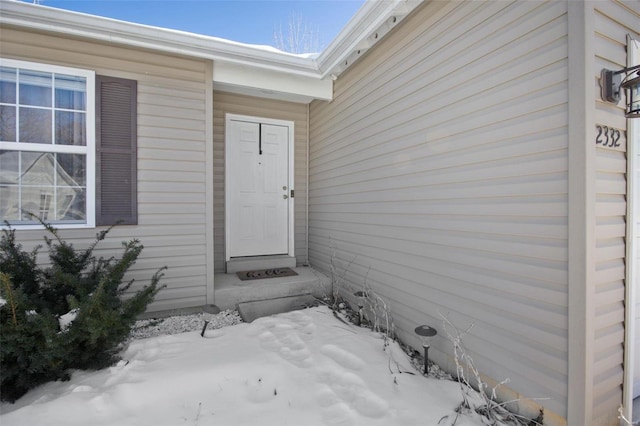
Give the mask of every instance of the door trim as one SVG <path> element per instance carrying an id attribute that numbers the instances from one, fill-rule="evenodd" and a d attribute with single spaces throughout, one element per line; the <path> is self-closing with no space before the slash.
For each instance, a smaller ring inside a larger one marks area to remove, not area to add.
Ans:
<path id="1" fill-rule="evenodd" d="M 275 119 L 226 113 L 225 116 L 225 260 L 229 261 L 231 258 L 229 254 L 230 232 L 229 226 L 231 213 L 230 208 L 230 193 L 227 189 L 230 181 L 230 171 L 228 167 L 230 151 L 228 148 L 230 142 L 227 129 L 232 121 L 240 121 L 283 126 L 288 128 L 288 167 L 289 195 L 295 188 L 295 156 L 294 123 L 293 121 Z M 295 218 L 294 214 L 295 198 L 289 196 L 288 201 L 288 256 L 295 257 Z"/>

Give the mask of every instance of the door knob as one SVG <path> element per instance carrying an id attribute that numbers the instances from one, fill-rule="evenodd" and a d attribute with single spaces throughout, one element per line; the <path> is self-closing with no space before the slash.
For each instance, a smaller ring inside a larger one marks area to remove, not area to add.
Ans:
<path id="1" fill-rule="evenodd" d="M 283 199 L 287 199 L 290 197 L 288 195 L 284 194 L 283 197 Z"/>

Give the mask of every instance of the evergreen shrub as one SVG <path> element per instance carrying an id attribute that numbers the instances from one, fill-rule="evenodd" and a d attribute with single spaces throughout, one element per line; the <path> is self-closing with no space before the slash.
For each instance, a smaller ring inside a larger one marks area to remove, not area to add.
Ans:
<path id="1" fill-rule="evenodd" d="M 159 284 L 164 268 L 159 269 L 151 278 L 151 283 L 133 294 L 123 297 L 134 281 L 124 282 L 125 273 L 135 263 L 144 246 L 136 239 L 123 243 L 123 255 L 119 258 L 96 258 L 93 253 L 98 243 L 103 240 L 112 228 L 100 232 L 93 243 L 85 250 L 77 250 L 69 243 L 60 238 L 58 230 L 42 222 L 51 237 L 44 237 L 49 257 L 48 265 L 38 265 L 37 258 L 41 245 L 27 253 L 16 240 L 15 230 L 7 226 L 0 240 L 0 312 L 0 396 L 3 401 L 14 401 L 36 386 L 52 380 L 67 380 L 72 369 L 99 369 L 115 363 L 134 322 L 162 288 Z"/>

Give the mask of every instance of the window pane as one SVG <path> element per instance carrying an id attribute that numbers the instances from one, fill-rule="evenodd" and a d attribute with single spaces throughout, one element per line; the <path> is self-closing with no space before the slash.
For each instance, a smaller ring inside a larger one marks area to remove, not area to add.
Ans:
<path id="1" fill-rule="evenodd" d="M 56 75 L 55 80 L 55 107 L 58 108 L 78 110 L 82 111 L 86 110 L 86 79 L 83 77 L 79 77 L 67 75 Z"/>
<path id="2" fill-rule="evenodd" d="M 85 186 L 86 178 L 86 156 L 78 154 L 57 154 L 58 164 L 56 168 L 56 186 Z"/>
<path id="3" fill-rule="evenodd" d="M 57 216 L 55 220 L 73 220 L 84 221 L 86 218 L 86 211 L 85 192 L 83 188 L 74 188 L 70 187 L 66 188 L 57 187 L 57 200 L 56 204 L 57 210 Z"/>
<path id="4" fill-rule="evenodd" d="M 16 140 L 16 107 L 10 106 L 0 105 L 0 141 L 15 142 Z"/>
<path id="5" fill-rule="evenodd" d="M 10 184 L 17 185 L 19 180 L 19 157 L 20 153 L 15 151 L 0 151 L 0 184 Z"/>
<path id="6" fill-rule="evenodd" d="M 51 144 L 52 142 L 52 134 L 51 125 L 52 117 L 51 110 L 29 108 L 21 107 L 19 111 L 20 116 L 19 117 L 19 142 L 25 142 Z"/>
<path id="7" fill-rule="evenodd" d="M 16 69 L 8 67 L 0 67 L 0 102 L 7 103 L 16 104 Z"/>
<path id="8" fill-rule="evenodd" d="M 54 154 L 50 153 L 34 152 L 21 152 L 21 184 L 24 186 L 54 186 L 54 165 L 55 163 Z"/>
<path id="9" fill-rule="evenodd" d="M 86 179 L 86 158 L 84 155 L 72 154 L 57 154 L 58 163 L 56 169 L 56 186 L 57 196 L 56 200 L 57 215 L 56 220 L 82 220 L 86 219 L 86 201 L 85 197 L 86 193 L 85 183 Z"/>
<path id="10" fill-rule="evenodd" d="M 52 106 L 52 73 L 24 70 L 19 70 L 19 103 L 23 105 L 28 105 L 48 107 Z"/>
<path id="11" fill-rule="evenodd" d="M 32 214 L 44 221 L 53 220 L 55 212 L 53 208 L 54 194 L 53 187 L 22 187 L 21 193 L 22 197 L 21 203 L 22 209 L 21 219 L 27 221 L 34 219 L 29 215 Z"/>
<path id="12" fill-rule="evenodd" d="M 14 186 L 2 185 L 0 183 L 0 218 L 3 220 L 18 220 L 20 216 L 19 213 L 19 200 L 18 198 L 19 194 L 18 187 Z"/>
<path id="13" fill-rule="evenodd" d="M 86 222 L 86 156 L 81 154 L 57 154 L 42 152 L 17 152 L 0 150 L 0 220 L 6 220 L 26 222 L 33 222 L 32 214 L 44 221 L 54 222 L 59 221 L 69 221 Z"/>
<path id="14" fill-rule="evenodd" d="M 86 146 L 86 134 L 85 113 L 81 112 L 74 112 L 56 111 L 55 116 L 55 130 L 56 134 L 55 143 L 62 145 L 67 145 Z"/>

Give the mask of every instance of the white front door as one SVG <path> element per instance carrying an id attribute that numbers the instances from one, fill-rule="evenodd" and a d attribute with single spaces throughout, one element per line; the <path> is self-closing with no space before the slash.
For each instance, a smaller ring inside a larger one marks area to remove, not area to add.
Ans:
<path id="1" fill-rule="evenodd" d="M 226 122 L 226 210 L 227 260 L 234 257 L 287 254 L 291 252 L 290 242 L 291 238 L 292 202 L 290 198 L 292 187 L 291 159 L 290 152 L 292 148 L 292 123 L 272 120 L 264 120 L 248 117 L 228 115 Z"/>

